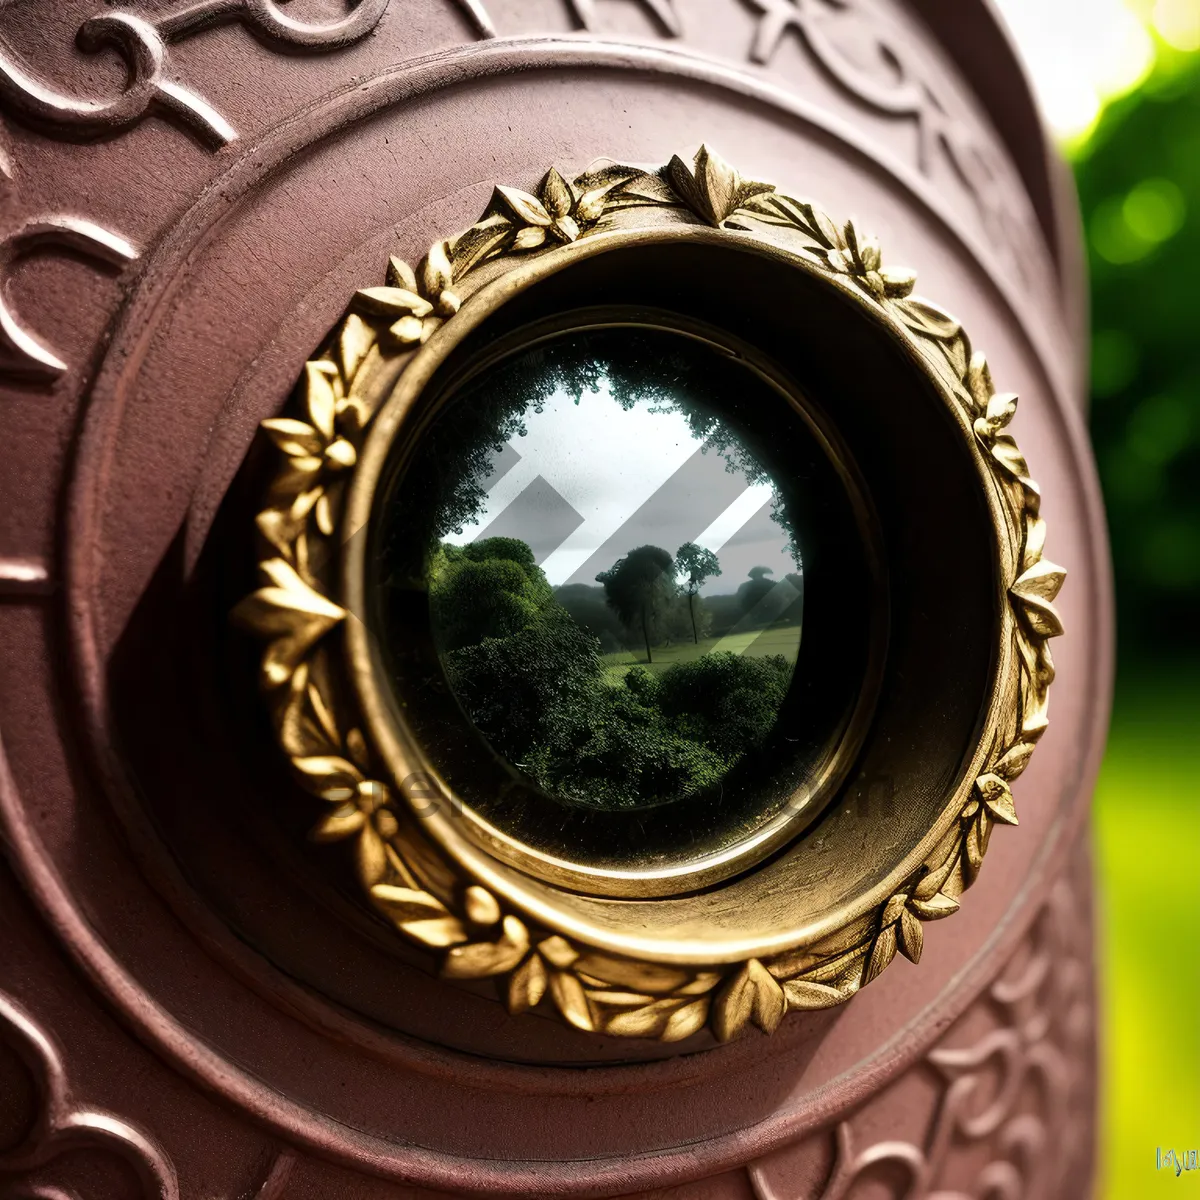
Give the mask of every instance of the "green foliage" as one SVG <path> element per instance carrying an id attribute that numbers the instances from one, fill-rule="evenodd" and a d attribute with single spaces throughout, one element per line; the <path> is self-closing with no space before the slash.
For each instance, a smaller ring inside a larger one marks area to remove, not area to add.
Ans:
<path id="1" fill-rule="evenodd" d="M 550 589 L 526 544 L 496 537 L 464 547 L 442 546 L 434 557 L 430 578 L 431 607 L 451 688 L 475 725 L 496 749 L 548 791 L 586 805 L 608 809 L 637 807 L 686 797 L 717 785 L 738 759 L 761 745 L 773 726 L 792 672 L 785 658 L 745 658 L 729 653 L 711 654 L 670 667 L 660 675 L 635 666 L 618 686 L 609 681 L 599 658 L 600 644 Z M 674 583 L 674 559 L 656 547 L 641 547 L 616 564 L 611 573 L 619 596 L 627 586 L 626 611 L 639 615 L 665 597 L 673 602 L 676 616 L 686 613 Z"/>
<path id="2" fill-rule="evenodd" d="M 1110 108 L 1076 166 L 1092 275 L 1093 339 L 1091 421 L 1112 538 L 1123 655 L 1172 653 L 1200 641 L 1195 615 L 1200 605 L 1200 491 L 1194 484 L 1200 468 L 1200 356 L 1197 352 L 1195 263 L 1200 262 L 1200 73 L 1195 62 L 1171 75 L 1158 75 L 1139 93 Z"/>
<path id="3" fill-rule="evenodd" d="M 685 797 L 717 784 L 732 763 L 697 740 L 674 730 L 654 704 L 644 702 L 630 688 L 605 688 L 594 695 L 594 703 L 563 738 L 537 749 L 522 766 L 547 790 L 588 805 L 610 809 L 632 807 Z"/>
<path id="4" fill-rule="evenodd" d="M 435 632 L 443 652 L 451 652 L 489 638 L 499 638 L 515 634 L 529 626 L 552 601 L 552 591 L 526 543 L 515 539 L 491 538 L 460 548 L 444 545 L 431 570 L 431 591 L 434 596 Z"/>
<path id="5" fill-rule="evenodd" d="M 659 678 L 655 698 L 662 712 L 678 728 L 715 751 L 735 760 L 749 750 L 760 748 L 772 728 L 787 691 L 793 667 L 783 655 L 749 657 L 723 652 L 706 654 L 697 659 L 671 667 Z"/>
<path id="6" fill-rule="evenodd" d="M 642 633 L 648 660 L 652 659 L 651 643 L 661 640 L 666 632 L 678 596 L 674 560 L 667 550 L 651 545 L 644 545 L 631 551 L 595 578 L 603 585 L 608 603 L 623 624 Z"/>
<path id="7" fill-rule="evenodd" d="M 718 577 L 722 574 L 718 559 L 715 553 L 692 542 L 688 542 L 679 547 L 675 559 L 677 575 L 686 577 L 686 590 L 694 596 L 709 578 Z"/>
<path id="8" fill-rule="evenodd" d="M 585 584 L 568 584 L 554 588 L 554 596 L 570 614 L 577 624 L 599 640 L 602 653 L 608 653 L 624 649 L 626 644 L 625 630 L 617 616 L 607 604 L 604 588 Z"/>
<path id="9" fill-rule="evenodd" d="M 721 575 L 721 570 L 717 556 L 711 551 L 693 542 L 686 542 L 677 550 L 675 563 L 677 575 L 683 575 L 686 579 L 685 589 L 688 597 L 688 605 L 694 643 L 698 643 L 700 627 L 696 614 L 696 595 L 708 578 Z"/>
<path id="10" fill-rule="evenodd" d="M 559 605 L 550 605 L 520 630 L 505 636 L 487 638 L 444 655 L 446 670 L 454 692 L 476 727 L 501 753 L 542 781 L 533 764 L 540 746 L 561 754 L 575 740 L 579 726 L 590 719 L 598 693 L 605 687 L 596 641 L 580 629 Z"/>
<path id="11" fill-rule="evenodd" d="M 750 570 L 748 580 L 740 585 L 737 591 L 738 600 L 743 613 L 749 613 L 775 588 L 775 581 L 766 577 L 774 572 L 770 567 L 756 566 Z"/>

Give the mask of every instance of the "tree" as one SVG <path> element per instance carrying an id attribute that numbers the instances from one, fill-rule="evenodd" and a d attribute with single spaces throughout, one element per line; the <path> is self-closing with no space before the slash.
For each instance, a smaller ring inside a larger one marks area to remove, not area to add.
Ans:
<path id="1" fill-rule="evenodd" d="M 444 544 L 431 565 L 429 580 L 432 616 L 441 652 L 447 653 L 493 638 L 513 635 L 531 624 L 553 601 L 552 592 L 528 545 L 517 539 L 495 537 L 460 547 Z"/>
<path id="2" fill-rule="evenodd" d="M 749 614 L 776 585 L 775 581 L 766 578 L 773 573 L 773 569 L 765 566 L 754 566 L 748 573 L 749 579 L 739 586 L 737 593 L 743 612 Z"/>
<path id="3" fill-rule="evenodd" d="M 667 550 L 651 545 L 644 545 L 633 550 L 616 562 L 609 570 L 598 574 L 595 579 L 604 586 L 607 602 L 625 625 L 632 628 L 640 624 L 648 661 L 652 662 L 650 629 L 652 621 L 664 614 L 677 592 L 674 580 L 674 560 Z"/>
<path id="4" fill-rule="evenodd" d="M 686 576 L 687 582 L 685 586 L 688 598 L 694 644 L 698 644 L 694 605 L 695 597 L 708 578 L 720 576 L 722 572 L 716 555 L 711 551 L 693 542 L 688 542 L 679 547 L 676 556 L 676 574 Z"/>

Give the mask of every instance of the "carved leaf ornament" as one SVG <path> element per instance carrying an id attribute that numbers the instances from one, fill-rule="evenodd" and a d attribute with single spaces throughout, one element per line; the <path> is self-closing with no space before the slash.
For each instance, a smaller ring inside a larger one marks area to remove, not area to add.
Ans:
<path id="1" fill-rule="evenodd" d="M 322 356 L 306 365 L 298 415 L 262 422 L 280 457 L 265 508 L 258 516 L 263 586 L 235 608 L 234 620 L 266 641 L 260 673 L 279 741 L 301 786 L 329 806 L 312 834 L 317 842 L 347 841 L 353 850 L 359 879 L 374 908 L 402 934 L 435 954 L 446 979 L 495 979 L 512 1014 L 547 1005 L 573 1028 L 615 1036 L 680 1041 L 706 1028 L 723 1042 L 754 1026 L 771 1034 L 788 1011 L 824 1009 L 845 1002 L 901 954 L 916 964 L 922 955 L 926 925 L 957 912 L 961 893 L 977 878 L 994 826 L 1018 823 L 1011 789 L 1046 727 L 1047 695 L 1055 672 L 1048 642 L 1063 631 L 1053 604 L 1065 573 L 1045 559 L 1039 491 L 1007 427 L 1016 413 L 1016 396 L 996 393 L 986 362 L 951 316 L 912 295 L 915 274 L 883 265 L 879 244 L 848 222 L 839 225 L 818 207 L 746 179 L 704 146 L 690 166 L 677 157 L 658 173 L 610 165 L 569 180 L 552 168 L 535 194 L 500 185 L 480 220 L 454 238 L 437 242 L 415 268 L 393 257 L 383 285 L 359 290 Z M 334 683 L 327 637 L 348 615 L 329 595 L 314 564 L 330 555 L 345 487 L 374 412 L 363 385 L 369 361 L 417 348 L 459 309 L 458 284 L 482 264 L 502 257 L 533 254 L 587 236 L 607 214 L 635 206 L 671 206 L 710 226 L 750 232 L 777 225 L 803 234 L 811 263 L 853 285 L 904 327 L 963 407 L 1004 501 L 1018 566 L 1008 588 L 1020 676 L 1018 707 L 952 828 L 913 877 L 878 909 L 867 935 L 842 930 L 816 946 L 732 965 L 676 967 L 608 955 L 535 926 L 437 857 L 398 798 Z"/>

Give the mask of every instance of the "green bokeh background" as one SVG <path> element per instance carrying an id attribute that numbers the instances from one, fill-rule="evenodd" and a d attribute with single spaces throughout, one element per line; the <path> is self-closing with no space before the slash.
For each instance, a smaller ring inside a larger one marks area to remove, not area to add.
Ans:
<path id="1" fill-rule="evenodd" d="M 1112 1200 L 1200 1191 L 1200 1175 L 1155 1171 L 1155 1148 L 1200 1149 L 1200 738 L 1200 57 L 1166 53 L 1145 85 L 1107 109 L 1092 136 L 1073 153 L 1092 271 L 1094 349 L 1091 426 L 1107 505 L 1118 601 L 1118 677 L 1112 732 L 1095 800 L 1098 863 L 1104 1080 L 1099 1196 Z"/>

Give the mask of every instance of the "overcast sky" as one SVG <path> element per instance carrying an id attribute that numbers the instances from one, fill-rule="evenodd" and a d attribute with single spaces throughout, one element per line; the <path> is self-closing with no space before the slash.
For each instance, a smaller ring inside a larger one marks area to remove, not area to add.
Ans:
<path id="1" fill-rule="evenodd" d="M 742 474 L 729 472 L 724 457 L 695 439 L 681 413 L 652 411 L 647 403 L 625 410 L 603 390 L 584 394 L 578 405 L 565 392 L 552 395 L 541 414 L 530 410 L 525 417 L 527 436 L 517 437 L 497 456 L 486 507 L 478 521 L 446 539 L 460 545 L 493 534 L 520 537 L 532 546 L 551 584 L 594 583 L 594 576 L 632 548 L 650 542 L 674 554 L 682 543 L 693 540 L 718 554 L 723 574 L 704 585 L 702 595 L 734 592 L 754 565 L 770 566 L 776 579 L 797 569 L 782 529 L 770 519 L 771 487 L 750 484 Z"/>

